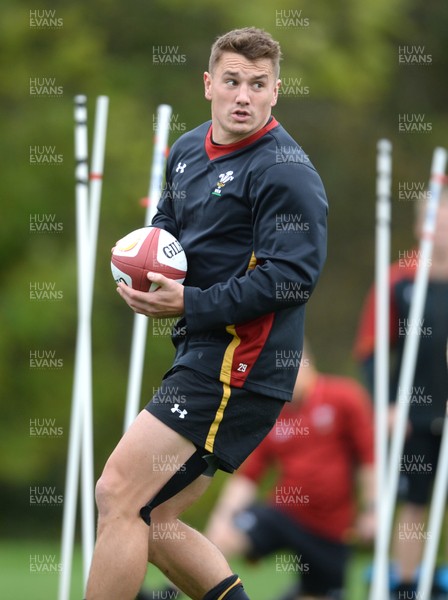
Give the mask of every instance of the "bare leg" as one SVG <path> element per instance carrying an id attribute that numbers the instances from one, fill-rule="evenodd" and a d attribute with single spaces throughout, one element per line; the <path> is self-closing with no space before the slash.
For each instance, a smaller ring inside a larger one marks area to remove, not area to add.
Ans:
<path id="1" fill-rule="evenodd" d="M 156 462 L 163 456 L 170 457 L 180 466 L 196 451 L 193 444 L 175 432 L 144 410 L 122 438 L 106 464 L 96 489 L 96 496 L 99 513 L 97 539 L 86 594 L 87 600 L 132 600 L 137 594 L 145 577 L 148 554 L 148 527 L 139 516 L 139 509 L 160 490 L 173 473 L 158 470 Z M 169 560 L 171 570 L 183 569 L 176 563 L 201 554 L 199 562 L 201 569 L 196 569 L 194 575 L 205 580 L 195 585 L 201 590 L 211 587 L 227 576 L 230 572 L 226 562 L 215 565 L 215 556 L 208 551 L 203 553 L 202 536 L 188 528 L 182 524 L 179 531 L 185 531 L 185 543 L 177 545 L 171 543 L 170 550 L 176 550 Z M 198 487 L 190 490 L 190 504 L 206 489 Z M 153 514 L 164 514 L 160 505 Z M 214 582 L 209 586 L 210 577 Z M 182 547 L 187 556 L 183 556 Z M 188 497 L 185 493 L 185 503 Z"/>
<path id="2" fill-rule="evenodd" d="M 398 514 L 396 528 L 393 544 L 393 556 L 399 570 L 399 574 L 400 580 L 404 583 L 411 583 L 415 576 L 415 572 L 421 560 L 424 545 L 423 534 L 421 527 L 423 527 L 426 511 L 426 507 L 412 504 L 404 504 L 400 509 Z"/>
<path id="3" fill-rule="evenodd" d="M 201 495 L 209 485 L 211 478 L 205 476 L 201 476 L 177 495 L 155 509 L 152 513 L 152 523 L 149 528 L 148 549 L 148 560 L 159 568 L 168 578 L 173 583 L 194 600 L 201 600 L 206 593 L 221 581 L 233 573 L 221 552 L 203 535 L 176 518 Z"/>

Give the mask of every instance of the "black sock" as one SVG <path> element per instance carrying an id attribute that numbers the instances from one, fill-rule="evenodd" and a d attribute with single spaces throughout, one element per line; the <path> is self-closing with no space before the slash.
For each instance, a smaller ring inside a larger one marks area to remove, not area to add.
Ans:
<path id="1" fill-rule="evenodd" d="M 249 598 L 246 594 L 240 579 L 237 575 L 232 575 L 225 579 L 213 588 L 203 597 L 203 600 L 249 600 Z"/>

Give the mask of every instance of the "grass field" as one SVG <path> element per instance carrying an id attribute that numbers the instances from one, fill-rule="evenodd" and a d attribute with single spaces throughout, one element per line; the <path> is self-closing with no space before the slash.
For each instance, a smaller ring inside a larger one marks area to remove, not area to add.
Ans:
<path id="1" fill-rule="evenodd" d="M 0 547 L 1 582 L 0 596 L 1 600 L 24 600 L 28 598 L 35 600 L 57 600 L 60 565 L 60 543 L 36 539 L 30 540 L 1 540 Z M 273 600 L 278 592 L 285 589 L 294 579 L 294 574 L 282 572 L 276 567 L 275 558 L 271 558 L 255 566 L 251 566 L 239 561 L 232 562 L 232 567 L 242 578 L 249 596 L 254 600 Z M 363 579 L 364 568 L 369 562 L 368 556 L 358 554 L 352 559 L 347 585 L 347 600 L 365 600 L 367 594 Z M 70 600 L 82 600 L 82 566 L 80 549 L 76 547 L 74 555 Z M 155 568 L 149 567 L 146 582 L 148 586 L 156 586 L 164 580 Z"/>

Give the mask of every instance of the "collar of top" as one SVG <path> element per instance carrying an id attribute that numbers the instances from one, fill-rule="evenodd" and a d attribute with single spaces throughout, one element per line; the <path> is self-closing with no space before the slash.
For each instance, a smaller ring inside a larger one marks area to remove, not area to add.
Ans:
<path id="1" fill-rule="evenodd" d="M 269 131 L 279 124 L 275 118 L 271 117 L 267 124 L 262 128 L 250 136 L 234 143 L 228 144 L 217 144 L 212 141 L 212 124 L 209 128 L 205 140 L 205 150 L 210 160 L 213 160 L 234 152 L 251 144 L 263 136 Z"/>

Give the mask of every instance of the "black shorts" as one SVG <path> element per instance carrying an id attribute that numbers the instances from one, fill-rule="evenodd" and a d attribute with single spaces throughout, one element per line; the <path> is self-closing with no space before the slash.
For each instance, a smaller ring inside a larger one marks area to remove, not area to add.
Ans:
<path id="1" fill-rule="evenodd" d="M 169 371 L 151 401 L 146 405 L 146 410 L 168 426 L 191 441 L 197 446 L 205 449 L 217 458 L 218 469 L 233 473 L 268 433 L 273 426 L 284 404 L 283 400 L 272 398 L 235 387 L 231 387 L 192 369 L 182 367 Z"/>
<path id="2" fill-rule="evenodd" d="M 435 477 L 441 441 L 441 435 L 426 431 L 413 430 L 406 440 L 400 465 L 399 492 L 399 498 L 404 501 L 421 506 L 426 505 L 430 497 L 433 481 Z"/>
<path id="3" fill-rule="evenodd" d="M 320 536 L 303 527 L 297 522 L 281 511 L 271 506 L 255 504 L 234 516 L 234 523 L 236 527 L 247 535 L 251 541 L 252 548 L 247 558 L 255 560 L 279 551 L 275 558 L 276 573 L 296 573 L 300 578 L 300 590 L 303 595 L 339 597 L 344 586 L 346 569 L 349 557 L 349 547 L 345 544 Z"/>

